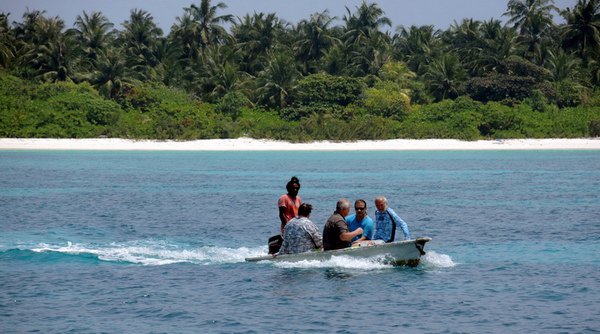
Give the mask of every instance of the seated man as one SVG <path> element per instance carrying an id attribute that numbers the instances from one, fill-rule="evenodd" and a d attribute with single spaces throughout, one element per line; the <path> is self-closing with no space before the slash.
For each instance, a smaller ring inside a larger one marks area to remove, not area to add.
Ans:
<path id="1" fill-rule="evenodd" d="M 323 247 L 325 251 L 345 248 L 350 246 L 350 242 L 353 238 L 362 234 L 364 230 L 360 227 L 352 232 L 349 232 L 347 223 L 343 218 L 348 215 L 350 211 L 350 202 L 346 199 L 340 199 L 336 205 L 336 210 L 329 218 L 324 226 L 323 235 Z"/>
<path id="2" fill-rule="evenodd" d="M 394 242 L 396 225 L 399 225 L 404 235 L 404 240 L 410 239 L 410 233 L 407 225 L 395 212 L 395 211 L 388 207 L 388 203 L 386 198 L 382 196 L 375 198 L 375 204 L 376 208 L 375 215 L 375 240 L 382 240 L 385 242 Z"/>
<path id="3" fill-rule="evenodd" d="M 277 255 L 287 254 L 291 254 L 311 251 L 312 250 L 321 249 L 323 245 L 323 241 L 322 237 L 314 223 L 309 220 L 309 217 L 313 207 L 307 203 L 302 203 L 298 209 L 298 216 L 286 222 L 283 242 Z"/>
<path id="4" fill-rule="evenodd" d="M 364 241 L 369 241 L 373 239 L 374 229 L 374 224 L 372 219 L 368 216 L 367 211 L 367 203 L 363 199 L 359 199 L 355 201 L 354 207 L 356 213 L 345 217 L 350 233 L 360 227 L 364 230 L 362 236 L 356 236 L 351 240 L 353 245 L 358 244 Z"/>

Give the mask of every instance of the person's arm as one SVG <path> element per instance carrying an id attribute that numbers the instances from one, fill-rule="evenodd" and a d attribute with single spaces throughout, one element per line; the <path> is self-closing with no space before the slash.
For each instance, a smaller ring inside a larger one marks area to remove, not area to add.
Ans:
<path id="1" fill-rule="evenodd" d="M 340 234 L 340 238 L 342 241 L 346 241 L 348 242 L 352 240 L 355 236 L 358 236 L 362 234 L 363 233 L 363 229 L 359 227 L 355 230 L 351 232 L 343 232 Z"/>
<path id="2" fill-rule="evenodd" d="M 388 209 L 391 215 L 396 222 L 400 227 L 402 231 L 404 236 L 404 240 L 406 240 L 410 239 L 410 233 L 407 225 L 405 221 L 404 221 L 396 214 L 394 210 L 390 209 Z"/>
<path id="3" fill-rule="evenodd" d="M 364 236 L 362 236 L 358 239 L 352 242 L 354 244 L 359 243 L 363 241 L 367 241 L 371 239 L 366 238 L 366 236 L 362 235 Z"/>
<path id="4" fill-rule="evenodd" d="M 279 251 L 278 252 L 273 254 L 273 258 L 274 257 L 278 255 L 281 255 L 286 254 L 287 250 L 289 244 L 287 239 L 284 238 L 281 246 Z"/>
<path id="5" fill-rule="evenodd" d="M 315 245 L 316 249 L 322 249 L 323 247 L 323 239 L 321 234 L 317 228 L 314 224 L 312 224 L 307 226 L 307 231 L 310 235 Z"/>
<path id="6" fill-rule="evenodd" d="M 279 216 L 281 224 L 281 230 L 283 233 L 284 227 L 287 223 L 287 218 L 286 220 L 285 213 L 286 207 L 284 206 L 280 206 L 279 209 Z"/>
<path id="7" fill-rule="evenodd" d="M 363 230 L 363 236 L 368 240 L 373 240 L 374 236 L 374 223 L 372 219 L 368 216 L 364 218 L 365 220 L 365 222 Z"/>

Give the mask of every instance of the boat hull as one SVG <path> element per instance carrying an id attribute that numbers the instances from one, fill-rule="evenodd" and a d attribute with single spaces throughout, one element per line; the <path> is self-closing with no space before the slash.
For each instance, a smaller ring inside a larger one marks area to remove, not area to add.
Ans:
<path id="1" fill-rule="evenodd" d="M 290 262 L 309 261 L 313 260 L 320 261 L 328 260 L 333 256 L 349 256 L 359 258 L 366 258 L 379 257 L 383 258 L 383 262 L 394 265 L 399 265 L 418 266 L 421 255 L 425 254 L 424 249 L 424 245 L 432 239 L 424 237 L 411 240 L 400 241 L 359 247 L 354 247 L 328 251 L 317 251 L 293 254 L 278 255 L 278 256 L 269 255 L 246 258 L 245 260 L 250 262 L 265 261 L 279 261 Z"/>

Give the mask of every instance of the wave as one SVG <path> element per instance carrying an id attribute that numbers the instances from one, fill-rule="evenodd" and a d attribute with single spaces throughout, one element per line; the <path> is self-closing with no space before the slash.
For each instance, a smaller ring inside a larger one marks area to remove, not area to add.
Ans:
<path id="1" fill-rule="evenodd" d="M 203 265 L 237 263 L 245 262 L 245 258 L 263 255 L 267 253 L 267 246 L 232 248 L 228 247 L 210 246 L 194 247 L 162 241 L 145 240 L 120 243 L 115 242 L 103 245 L 67 242 L 66 244 L 53 244 L 41 243 L 28 247 L 19 247 L 2 251 L 2 258 L 7 258 L 48 262 L 61 260 L 66 256 L 71 259 L 74 257 L 79 260 L 86 261 L 102 261 L 155 266 L 179 263 L 201 264 Z M 359 271 L 377 270 L 390 268 L 394 266 L 384 263 L 383 258 L 376 257 L 364 259 L 360 259 L 347 256 L 335 256 L 325 261 L 271 262 L 275 266 L 281 268 L 339 268 Z M 422 257 L 421 266 L 428 268 L 447 268 L 455 265 L 450 256 L 430 251 Z"/>
<path id="2" fill-rule="evenodd" d="M 276 267 L 285 268 L 333 268 L 357 270 L 375 270 L 380 269 L 393 268 L 393 266 L 383 262 L 383 257 L 361 258 L 357 258 L 341 255 L 343 256 L 332 256 L 330 259 L 322 261 L 316 260 L 306 260 L 295 262 L 288 262 L 282 261 L 273 263 Z"/>
<path id="3" fill-rule="evenodd" d="M 40 254 L 60 254 L 73 255 L 86 258 L 96 258 L 102 261 L 128 263 L 146 265 L 165 265 L 177 263 L 208 264 L 219 264 L 244 262 L 246 257 L 259 256 L 267 252 L 267 246 L 252 248 L 245 247 L 235 248 L 207 246 L 193 248 L 157 241 L 136 241 L 123 243 L 113 243 L 106 245 L 100 245 L 84 244 L 68 242 L 64 245 L 48 244 L 42 243 L 27 249 L 19 248 L 15 250 L 26 252 L 20 256 L 30 256 L 25 254 L 32 252 Z"/>
<path id="4" fill-rule="evenodd" d="M 449 255 L 444 254 L 440 254 L 434 251 L 428 250 L 425 255 L 421 257 L 421 265 L 427 268 L 450 268 L 456 266 L 456 264 Z"/>
<path id="5" fill-rule="evenodd" d="M 322 261 L 314 260 L 307 260 L 295 262 L 272 262 L 276 267 L 285 268 L 328 268 L 347 269 L 355 271 L 365 271 L 387 269 L 395 267 L 385 262 L 385 256 L 366 258 L 358 258 L 342 255 L 340 256 L 334 256 L 327 260 Z M 449 255 L 436 253 L 435 251 L 427 251 L 426 255 L 421 258 L 420 267 L 427 269 L 446 268 L 454 267 L 456 264 Z"/>

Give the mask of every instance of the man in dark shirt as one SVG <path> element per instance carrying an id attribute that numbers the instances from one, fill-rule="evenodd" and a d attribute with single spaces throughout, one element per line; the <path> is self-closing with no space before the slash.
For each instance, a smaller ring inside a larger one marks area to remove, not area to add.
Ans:
<path id="1" fill-rule="evenodd" d="M 356 236 L 362 235 L 363 231 L 360 227 L 352 232 L 349 232 L 347 224 L 344 217 L 348 215 L 350 211 L 350 202 L 346 199 L 340 199 L 336 205 L 336 210 L 329 218 L 325 224 L 323 232 L 323 247 L 324 251 L 345 248 L 350 246 L 350 241 Z"/>

